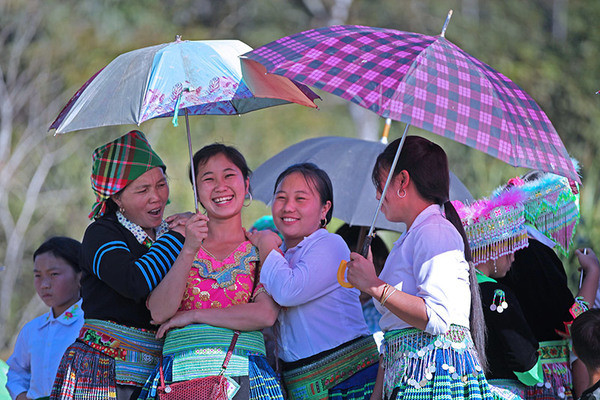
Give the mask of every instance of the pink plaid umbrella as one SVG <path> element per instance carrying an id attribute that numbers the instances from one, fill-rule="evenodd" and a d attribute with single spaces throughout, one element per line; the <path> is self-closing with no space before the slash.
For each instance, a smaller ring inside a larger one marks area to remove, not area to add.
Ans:
<path id="1" fill-rule="evenodd" d="M 508 78 L 465 52 L 443 37 L 452 12 L 450 10 L 441 35 L 431 36 L 388 29 L 362 26 L 330 26 L 306 31 L 282 38 L 248 52 L 244 56 L 265 66 L 268 71 L 329 92 L 366 108 L 387 119 L 385 136 L 392 119 L 407 124 L 390 170 L 394 169 L 409 126 L 413 125 L 475 148 L 512 165 L 550 172 L 581 182 L 579 177 L 560 138 L 545 113 L 529 95 Z M 375 224 L 391 178 L 389 174 L 369 231 L 361 253 L 366 256 L 373 234 Z M 343 276 L 343 264 L 337 277 Z"/>
<path id="2" fill-rule="evenodd" d="M 407 123 L 467 145 L 515 166 L 541 170 L 564 176 L 579 182 L 579 177 L 561 140 L 545 113 L 529 95 L 507 77 L 462 50 L 442 36 L 431 36 L 388 29 L 352 25 L 325 27 L 306 31 L 282 38 L 253 50 L 243 56 L 263 64 L 268 71 L 323 90 L 342 97 L 374 112 L 383 117 Z"/>

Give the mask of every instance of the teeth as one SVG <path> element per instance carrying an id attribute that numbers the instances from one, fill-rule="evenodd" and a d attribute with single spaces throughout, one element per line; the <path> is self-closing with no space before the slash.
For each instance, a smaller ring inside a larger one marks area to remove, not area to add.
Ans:
<path id="1" fill-rule="evenodd" d="M 295 218 L 282 218 L 283 221 L 288 222 L 292 222 L 298 220 Z"/>
<path id="2" fill-rule="evenodd" d="M 231 200 L 232 198 L 233 200 L 233 196 L 230 196 L 226 197 L 222 197 L 216 198 L 213 200 L 214 202 L 219 204 L 220 203 L 226 202 Z"/>

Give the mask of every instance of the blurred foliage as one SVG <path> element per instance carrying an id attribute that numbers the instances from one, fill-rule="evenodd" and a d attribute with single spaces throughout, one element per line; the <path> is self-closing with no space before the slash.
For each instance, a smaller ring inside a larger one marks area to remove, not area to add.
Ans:
<path id="1" fill-rule="evenodd" d="M 65 104 L 69 98 L 87 79 L 121 53 L 173 40 L 176 34 L 192 40 L 237 38 L 255 47 L 288 34 L 325 25 L 334 20 L 334 11 L 345 4 L 349 6 L 346 23 L 385 27 L 434 35 L 439 34 L 449 8 L 455 9 L 446 34 L 449 40 L 506 75 L 526 90 L 545 110 L 571 154 L 580 161 L 583 184 L 581 191 L 581 221 L 576 243 L 593 247 L 600 242 L 600 208 L 596 207 L 600 191 L 598 183 L 600 136 L 595 132 L 600 123 L 600 97 L 593 94 L 600 88 L 600 32 L 594 28 L 600 16 L 600 2 L 570 0 L 564 13 L 556 9 L 557 2 L 508 0 L 503 1 L 463 0 L 440 1 L 430 0 L 346 0 L 219 0 L 44 0 L 0 0 L 0 11 L 7 17 L 33 14 L 33 7 L 42 11 L 41 27 L 27 53 L 30 60 L 42 58 L 49 65 L 61 104 Z M 292 105 L 259 111 L 238 117 L 190 117 L 194 149 L 215 141 L 234 145 L 243 151 L 252 169 L 290 144 L 312 137 L 329 135 L 356 136 L 356 130 L 344 101 L 320 91 L 323 100 L 318 111 Z M 89 159 L 94 148 L 135 127 L 112 127 L 72 133 L 57 137 L 48 134 L 48 141 L 81 140 L 78 153 L 53 169 L 45 184 L 47 190 L 68 190 L 74 193 L 67 210 L 56 204 L 43 211 L 63 213 L 65 223 L 47 227 L 46 236 L 61 234 L 80 238 L 89 222 L 86 218 L 93 200 L 89 182 Z M 409 133 L 423 135 L 438 143 L 447 151 L 452 171 L 465 183 L 475 197 L 486 195 L 510 178 L 525 172 L 472 149 L 412 127 Z M 187 177 L 188 159 L 184 125 L 174 128 L 168 119 L 145 122 L 141 127 L 168 165 L 172 201 L 168 213 L 192 208 L 192 194 Z M 244 213 L 244 222 L 247 227 L 257 218 L 271 211 L 256 200 Z M 22 291 L 32 294 L 30 258 L 26 258 L 19 282 Z M 576 275 L 576 260 L 564 261 L 574 283 Z M 403 125 L 394 123 L 391 140 L 401 134 Z M 39 243 L 28 243 L 27 257 Z M 17 298 L 13 306 L 17 315 L 22 305 Z"/>

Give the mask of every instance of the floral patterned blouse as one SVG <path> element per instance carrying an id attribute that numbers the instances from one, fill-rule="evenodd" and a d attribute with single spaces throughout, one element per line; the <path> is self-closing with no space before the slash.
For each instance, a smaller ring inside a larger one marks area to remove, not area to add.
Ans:
<path id="1" fill-rule="evenodd" d="M 187 281 L 187 285 L 179 311 L 186 311 L 194 309 L 223 308 L 249 302 L 254 285 L 254 280 L 259 278 L 255 272 L 259 261 L 258 250 L 248 241 L 244 241 L 228 256 L 223 260 L 218 260 L 201 246 L 191 268 Z M 266 290 L 259 282 L 254 290 L 254 296 Z"/>

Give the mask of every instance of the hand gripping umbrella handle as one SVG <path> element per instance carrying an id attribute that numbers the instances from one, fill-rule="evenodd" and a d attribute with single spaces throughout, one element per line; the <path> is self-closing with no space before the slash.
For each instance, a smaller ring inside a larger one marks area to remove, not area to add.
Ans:
<path id="1" fill-rule="evenodd" d="M 349 288 L 353 288 L 354 286 L 345 280 L 345 275 L 347 267 L 347 261 L 342 260 L 338 268 L 337 276 L 338 282 L 342 287 Z M 365 237 L 362 249 L 360 253 L 363 257 L 367 257 L 374 235 L 369 235 Z"/>

